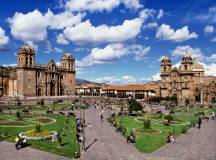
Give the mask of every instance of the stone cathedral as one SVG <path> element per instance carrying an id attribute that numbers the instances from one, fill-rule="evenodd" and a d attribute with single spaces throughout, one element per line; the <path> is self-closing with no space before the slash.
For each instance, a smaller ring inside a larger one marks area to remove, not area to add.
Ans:
<path id="1" fill-rule="evenodd" d="M 54 96 L 69 95 L 73 95 L 75 91 L 75 60 L 70 53 L 65 53 L 61 59 L 61 63 L 62 64 L 58 65 L 52 60 L 49 61 L 48 64 L 43 65 L 39 65 L 35 64 L 35 52 L 34 48 L 31 48 L 26 42 L 24 46 L 18 49 L 18 56 L 17 58 L 18 62 L 16 67 L 1 68 L 0 82 L 1 86 L 0 91 L 0 95 L 7 96 L 18 96 L 22 97 L 43 96 Z"/>
<path id="2" fill-rule="evenodd" d="M 172 64 L 171 60 L 168 58 L 163 58 L 161 61 L 161 67 L 160 72 L 161 80 L 160 89 L 162 98 L 163 97 L 171 96 L 175 95 L 177 97 L 178 101 L 184 103 L 186 99 L 188 99 L 192 102 L 206 103 L 215 102 L 216 102 L 216 77 L 210 76 L 205 76 L 205 71 L 202 65 L 194 60 L 189 56 L 184 56 L 182 59 L 179 67 L 173 67 Z"/>

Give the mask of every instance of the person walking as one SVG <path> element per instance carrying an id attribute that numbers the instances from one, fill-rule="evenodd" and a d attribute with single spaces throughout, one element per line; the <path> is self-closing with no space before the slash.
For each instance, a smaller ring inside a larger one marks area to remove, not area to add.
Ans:
<path id="1" fill-rule="evenodd" d="M 200 130 L 202 121 L 201 117 L 199 117 L 198 122 L 198 127 Z"/>

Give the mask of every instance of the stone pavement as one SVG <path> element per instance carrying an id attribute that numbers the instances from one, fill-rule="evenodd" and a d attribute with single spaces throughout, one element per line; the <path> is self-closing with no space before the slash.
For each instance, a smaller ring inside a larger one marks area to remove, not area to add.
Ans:
<path id="1" fill-rule="evenodd" d="M 125 138 L 115 131 L 115 128 L 113 127 L 105 120 L 101 123 L 100 116 L 100 109 L 91 108 L 86 111 L 86 122 L 91 124 L 92 128 L 86 128 L 86 146 L 92 144 L 82 155 L 82 159 L 87 160 L 156 160 L 154 159 L 161 160 L 216 160 L 216 121 L 210 120 L 207 122 L 203 122 L 202 128 L 200 130 L 195 127 L 189 130 L 186 134 L 182 134 L 181 136 L 177 137 L 177 144 L 167 144 L 162 147 L 158 150 L 150 154 L 141 153 L 131 144 L 127 144 Z M 97 141 L 93 140 L 97 139 Z"/>
<path id="2" fill-rule="evenodd" d="M 86 128 L 86 148 L 88 148 L 86 152 L 82 152 L 82 158 L 80 159 L 89 160 L 138 160 L 145 159 L 143 154 L 138 151 L 132 144 L 128 144 L 127 145 L 126 140 L 123 136 L 116 132 L 114 127 L 112 127 L 107 121 L 105 117 L 103 121 L 101 121 L 100 116 L 100 109 L 93 108 L 89 108 L 91 109 L 86 110 L 85 116 L 86 122 L 91 124 L 91 128 Z"/>
<path id="3" fill-rule="evenodd" d="M 30 147 L 26 147 L 19 150 L 16 150 L 14 144 L 10 142 L 9 142 L 4 141 L 0 142 L 0 160 L 69 160 L 69 158 L 66 158 L 61 156 L 55 155 L 51 153 L 45 152 L 40 150 L 34 149 Z"/>
<path id="4" fill-rule="evenodd" d="M 167 144 L 162 147 L 158 150 L 151 154 L 153 156 L 166 157 L 172 160 L 180 160 L 178 159 L 185 160 L 216 160 L 216 121 L 212 120 L 210 120 L 207 122 L 204 120 L 203 124 L 200 129 L 199 129 L 195 127 L 191 129 L 185 134 L 180 135 L 177 139 L 177 143 L 175 144 Z"/>
<path id="5" fill-rule="evenodd" d="M 90 108 L 85 111 L 86 123 L 91 123 L 91 128 L 89 127 L 85 128 L 86 134 L 86 145 L 87 151 L 82 153 L 81 160 L 216 160 L 216 121 L 210 120 L 208 122 L 204 122 L 200 130 L 195 127 L 191 129 L 185 134 L 180 135 L 177 139 L 177 144 L 167 144 L 163 146 L 158 150 L 150 154 L 145 154 L 140 152 L 131 144 L 127 144 L 125 138 L 115 131 L 115 128 L 110 125 L 104 117 L 103 123 L 100 119 L 100 109 Z M 37 150 L 29 147 L 24 148 L 18 151 L 15 149 L 14 144 L 7 142 L 0 142 L 0 160 L 65 160 L 69 158 L 62 157 L 42 151 Z"/>

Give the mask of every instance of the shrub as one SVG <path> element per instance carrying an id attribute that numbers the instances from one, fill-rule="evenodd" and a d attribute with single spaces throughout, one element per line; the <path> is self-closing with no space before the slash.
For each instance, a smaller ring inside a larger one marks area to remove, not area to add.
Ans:
<path id="1" fill-rule="evenodd" d="M 134 99 L 130 100 L 129 101 L 129 112 L 138 111 L 142 111 L 143 109 L 142 105 Z"/>
<path id="2" fill-rule="evenodd" d="M 18 120 L 21 120 L 21 113 L 18 109 L 16 112 L 16 117 L 17 115 Z"/>
<path id="3" fill-rule="evenodd" d="M 41 132 L 41 124 L 40 123 L 36 123 L 35 128 L 36 133 L 37 132 Z"/>
<path id="4" fill-rule="evenodd" d="M 151 129 L 151 120 L 150 116 L 145 114 L 144 117 L 144 122 L 143 120 L 144 124 L 144 128 L 147 129 Z"/>
<path id="5" fill-rule="evenodd" d="M 185 125 L 182 129 L 182 133 L 186 133 L 188 129 Z"/>
<path id="6" fill-rule="evenodd" d="M 165 114 L 164 119 L 165 119 L 169 122 L 167 123 L 171 123 L 172 120 L 173 122 L 174 117 L 170 114 L 166 115 Z"/>

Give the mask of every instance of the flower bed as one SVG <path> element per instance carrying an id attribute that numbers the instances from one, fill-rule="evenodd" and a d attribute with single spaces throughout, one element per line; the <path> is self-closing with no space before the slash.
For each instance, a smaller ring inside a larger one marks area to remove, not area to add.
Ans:
<path id="1" fill-rule="evenodd" d="M 43 131 L 37 132 L 34 130 L 30 130 L 32 131 L 21 132 L 19 135 L 20 137 L 28 140 L 33 140 L 37 141 L 42 140 L 50 140 L 53 138 L 51 137 L 57 136 L 58 133 L 55 131 L 41 130 Z"/>

